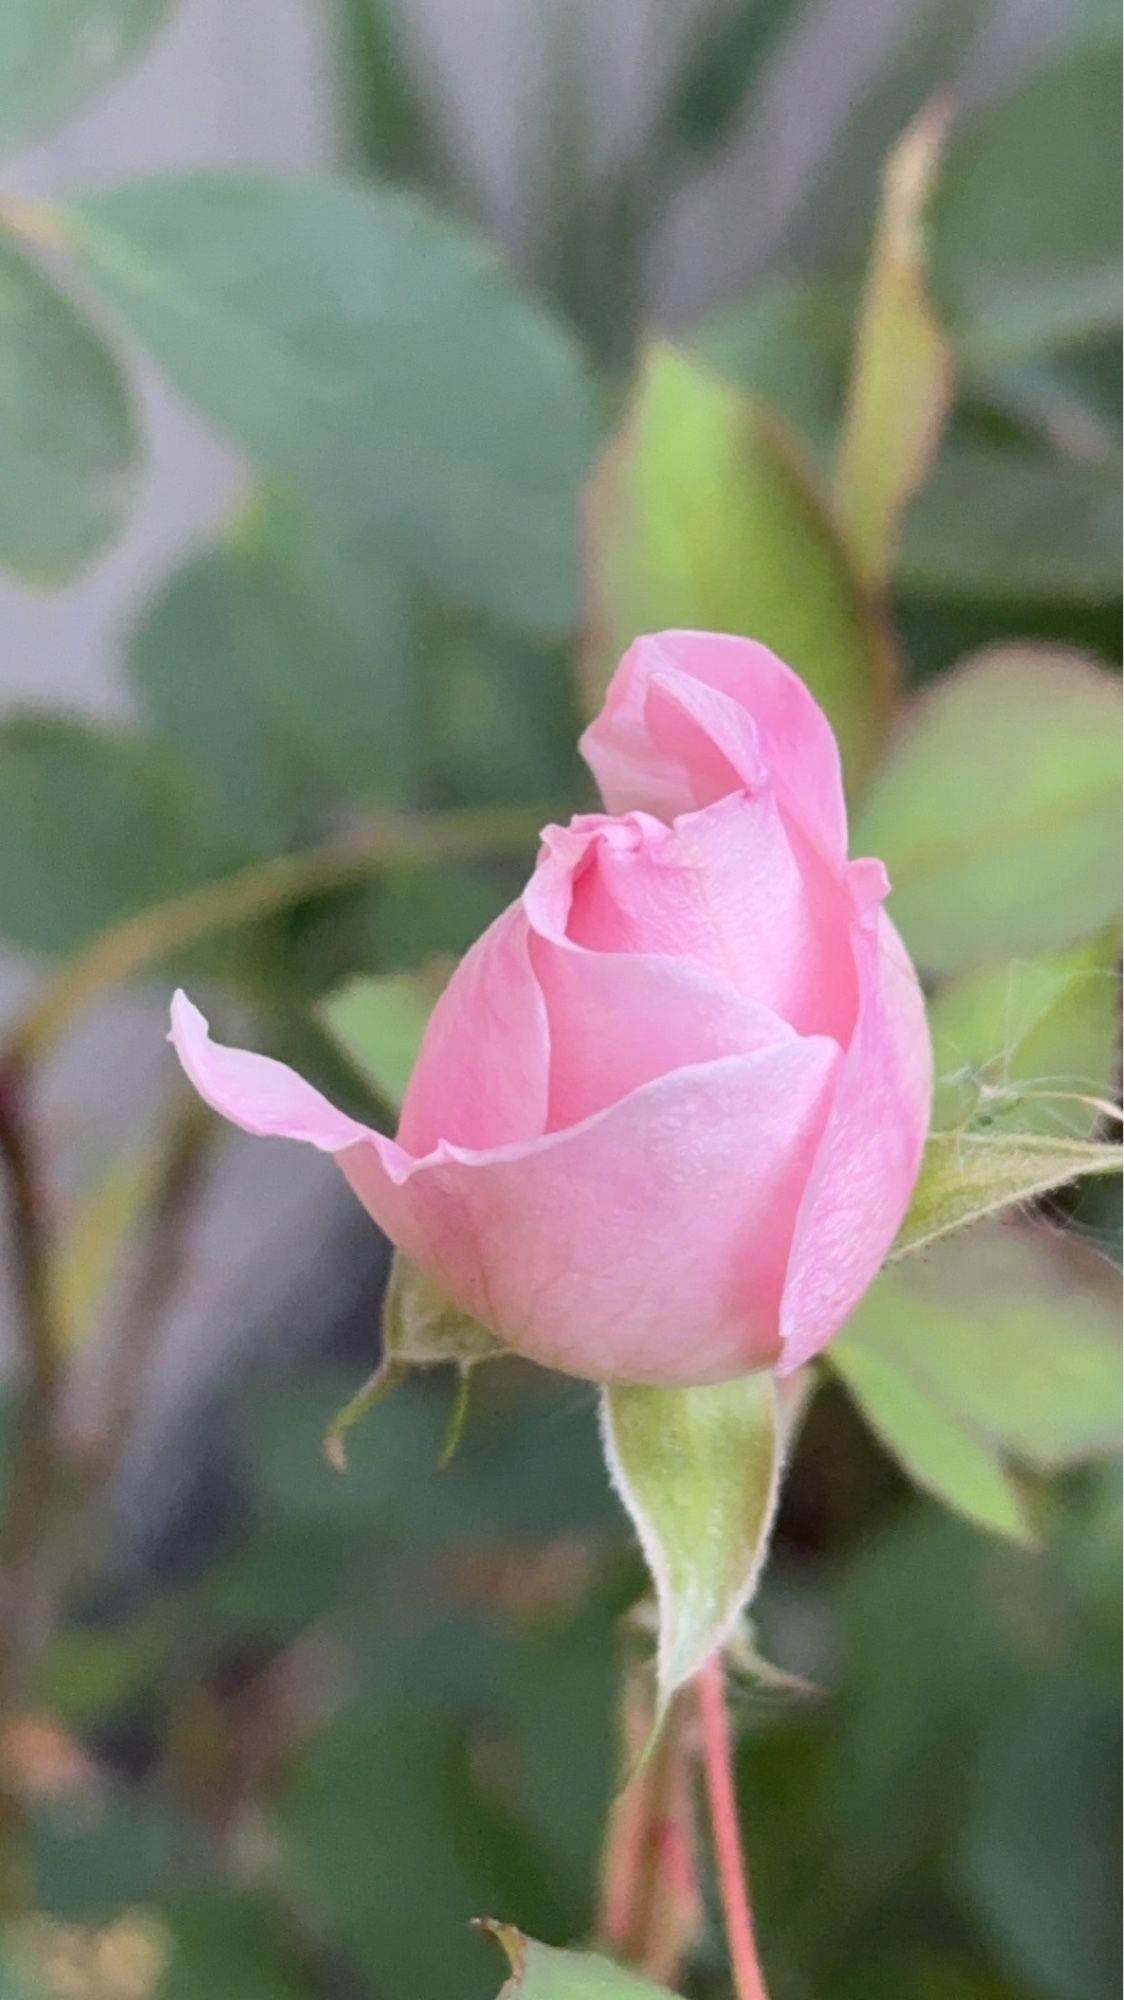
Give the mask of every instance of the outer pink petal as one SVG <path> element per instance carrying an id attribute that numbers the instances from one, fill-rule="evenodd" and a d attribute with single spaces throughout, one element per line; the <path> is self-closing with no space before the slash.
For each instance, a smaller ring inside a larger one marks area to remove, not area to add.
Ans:
<path id="1" fill-rule="evenodd" d="M 823 1125 L 841 1055 L 833 1041 L 818 1037 L 671 1073 L 580 1124 L 534 1143 L 480 1155 L 443 1147 L 402 1180 L 389 1170 L 384 1150 L 370 1143 L 345 1152 L 340 1162 L 359 1198 L 392 1239 L 427 1269 L 462 1306 L 531 1360 L 587 1379 L 682 1384 L 717 1381 L 773 1362 L 779 1350 L 779 1308 L 794 1219 Z"/>
<path id="2" fill-rule="evenodd" d="M 855 922 L 855 950 L 860 986 L 859 1023 L 840 1072 L 836 1096 L 798 1217 L 781 1314 L 783 1354 L 777 1373 L 788 1374 L 807 1362 L 838 1330 L 875 1277 L 900 1227 L 919 1171 L 931 1111 L 932 1055 L 923 999 L 917 977 L 892 923 L 881 909 L 870 907 Z M 858 893 L 881 894 L 881 864 L 853 863 Z"/>
<path id="3" fill-rule="evenodd" d="M 780 1300 L 795 1216 L 829 1107 L 841 1055 L 829 1038 L 797 1039 L 759 1053 L 674 1071 L 579 1125 L 535 1141 L 481 1153 L 442 1145 L 420 1162 L 337 1110 L 293 1072 L 269 1058 L 212 1044 L 203 1016 L 179 993 L 174 1003 L 173 1038 L 186 1072 L 208 1104 L 250 1133 L 299 1138 L 333 1154 L 362 1203 L 395 1243 L 430 1272 L 461 1305 L 531 1360 L 589 1379 L 676 1383 L 717 1381 L 772 1362 L 778 1353 Z"/>
<path id="4" fill-rule="evenodd" d="M 529 923 L 521 902 L 504 911 L 462 959 L 433 1011 L 405 1096 L 398 1132 L 399 1143 L 415 1157 L 430 1152 L 442 1139 L 477 1150 L 540 1136 L 546 1128 L 549 1082 L 550 1047 L 546 1009 L 528 953 Z"/>
<path id="5" fill-rule="evenodd" d="M 710 803 L 737 787 L 757 788 L 767 772 L 783 805 L 827 856 L 841 861 L 846 852 L 847 830 L 838 751 L 829 722 L 802 681 L 765 647 L 747 639 L 722 634 L 670 631 L 638 639 L 624 656 L 610 684 L 602 709 L 580 743 L 610 813 L 642 809 L 667 819 Z"/>

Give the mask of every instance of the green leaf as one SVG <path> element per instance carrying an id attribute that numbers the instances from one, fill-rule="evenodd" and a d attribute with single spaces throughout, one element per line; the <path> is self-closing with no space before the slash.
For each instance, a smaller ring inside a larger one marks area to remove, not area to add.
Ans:
<path id="1" fill-rule="evenodd" d="M 6 0 L 0 12 L 0 145 L 8 150 L 60 122 L 106 86 L 118 72 L 139 56 L 169 10 L 169 0 Z"/>
<path id="2" fill-rule="evenodd" d="M 1119 1442 L 1121 1381 L 1116 1274 L 1092 1250 L 1078 1243 L 1058 1243 L 1044 1232 L 991 1225 L 944 1243 L 928 1259 L 885 1270 L 828 1355 L 853 1392 L 876 1430 L 918 1483 L 981 1524 L 1017 1536 L 1027 1531 L 1021 1504 L 1005 1470 L 1011 1460 L 1045 1472 L 1114 1450 Z"/>
<path id="3" fill-rule="evenodd" d="M 648 1981 L 598 1955 L 564 1951 L 540 1944 L 504 1923 L 486 1922 L 482 1926 L 505 1951 L 512 1969 L 512 1978 L 506 1983 L 498 2000 L 672 2000 L 667 1988 L 655 1987 Z"/>
<path id="4" fill-rule="evenodd" d="M 778 280 L 755 288 L 749 296 L 719 307 L 688 333 L 689 351 L 714 372 L 734 382 L 776 411 L 812 450 L 825 468 L 831 459 L 845 391 L 855 303 L 850 287 L 834 281 L 806 278 Z"/>
<path id="5" fill-rule="evenodd" d="M 278 1906 L 259 1896 L 215 1887 L 175 1901 L 160 1912 L 172 1932 L 171 1955 L 153 2000 L 199 2000 L 199 1995 L 213 1991 L 225 2000 L 313 2000 L 319 1983 L 311 1968 L 303 1963 L 299 1945 L 288 1936 Z"/>
<path id="6" fill-rule="evenodd" d="M 432 1008 L 448 976 L 449 966 L 440 961 L 415 971 L 355 977 L 320 1003 L 316 1016 L 359 1075 L 373 1087 L 379 1097 L 399 1109 L 417 1057 Z"/>
<path id="7" fill-rule="evenodd" d="M 938 1239 L 983 1218 L 1031 1201 L 1086 1175 L 1119 1174 L 1124 1166 L 1124 1151 L 1120 1146 L 1021 1132 L 988 1135 L 955 1131 L 931 1133 L 911 1203 L 891 1254 L 896 1258 L 930 1245 Z"/>
<path id="8" fill-rule="evenodd" d="M 138 433 L 122 374 L 96 329 L 22 249 L 0 236 L 0 453 L 5 467 L 0 497 L 0 562 L 35 584 L 59 583 L 102 551 L 120 531 L 133 496 L 139 461 Z"/>
<path id="9" fill-rule="evenodd" d="M 139 183 L 90 199 L 65 217 L 93 276 L 185 395 L 269 469 L 340 512 L 352 526 L 451 597 L 543 629 L 567 630 L 577 618 L 576 500 L 594 442 L 593 402 L 578 359 L 557 327 L 526 301 L 485 251 L 407 196 L 325 180 L 300 182 L 200 173 Z"/>
<path id="10" fill-rule="evenodd" d="M 399 1251 L 395 1252 L 383 1305 L 382 1328 L 382 1357 L 370 1377 L 334 1417 L 325 1435 L 324 1448 L 330 1463 L 338 1472 L 346 1470 L 345 1435 L 413 1368 L 453 1362 L 463 1373 L 481 1361 L 495 1358 L 505 1351 L 496 1338 L 449 1301 L 431 1279 Z M 446 1440 L 441 1462 L 451 1457 L 465 1412 L 460 1404 L 454 1414 L 454 1429 Z"/>
<path id="11" fill-rule="evenodd" d="M 849 565 L 842 542 L 783 428 L 771 413 L 670 348 L 654 347 L 646 355 L 627 420 L 598 466 L 591 490 L 587 534 L 591 628 L 583 669 L 588 707 L 595 707 L 620 654 L 637 633 L 672 626 L 707 628 L 746 634 L 772 647 L 805 679 L 835 726 L 850 783 L 860 786 L 880 748 L 887 719 L 893 671 L 886 637 Z"/>
<path id="12" fill-rule="evenodd" d="M 450 128 L 449 109 L 433 74 L 427 74 L 425 56 L 403 6 L 394 0 L 333 0 L 336 51 L 335 80 L 350 156 L 365 175 L 436 194 L 446 206 L 462 199 L 468 171 L 464 163 L 454 161 L 446 136 Z"/>
<path id="13" fill-rule="evenodd" d="M 721 1385 L 680 1389 L 616 1386 L 605 1389 L 602 1404 L 605 1453 L 612 1479 L 636 1529 L 656 1590 L 659 1621 L 657 1660 L 657 1726 L 675 1692 L 722 1647 L 751 1599 L 765 1558 L 778 1494 L 782 1454 L 781 1423 L 773 1380 L 768 1374 L 752 1374 Z"/>
<path id="14" fill-rule="evenodd" d="M 185 886 L 192 877 L 197 850 L 174 768 L 170 770 L 159 750 L 139 736 L 88 727 L 59 717 L 15 716 L 0 729 L 0 934 L 13 944 L 48 953 L 71 953 L 113 922 Z"/>
<path id="15" fill-rule="evenodd" d="M 965 662 L 917 701 L 857 824 L 854 846 L 884 858 L 892 885 L 891 910 L 915 959 L 928 971 L 948 973 L 989 957 L 1063 946 L 1115 920 L 1119 905 L 1120 687 L 1115 678 L 1075 653 L 1010 647 L 992 649 Z"/>
<path id="16" fill-rule="evenodd" d="M 939 1130 L 999 1128 L 1089 1139 L 1103 1119 L 1105 1097 L 1112 1087 L 1119 1037 L 1120 980 L 1118 972 L 1119 940 L 1114 932 L 1067 951 L 979 966 L 942 987 L 928 1007 L 936 1074 L 933 1123 Z"/>
<path id="17" fill-rule="evenodd" d="M 1119 595 L 1120 472 L 1115 449 L 1087 461 L 1046 449 L 994 444 L 957 433 L 948 442 L 931 477 L 912 505 L 904 529 L 895 582 L 902 592 L 970 606 L 1019 603 L 1035 606 L 1117 600 Z"/>
<path id="18" fill-rule="evenodd" d="M 859 320 L 846 411 L 835 476 L 836 509 L 856 567 L 872 586 L 883 586 L 891 571 L 902 513 L 925 479 L 936 451 L 951 399 L 951 366 L 947 343 L 930 304 L 926 282 L 925 212 L 948 120 L 943 106 L 923 112 L 895 147 L 884 169 L 882 201 Z"/>
<path id="19" fill-rule="evenodd" d="M 1064 55 L 982 110 L 952 146 L 933 211 L 933 263 L 938 302 L 948 312 L 964 353 L 977 363 L 1017 359 L 1119 323 L 1119 221 L 1115 192 L 1119 110 L 1112 48 L 1092 46 Z"/>

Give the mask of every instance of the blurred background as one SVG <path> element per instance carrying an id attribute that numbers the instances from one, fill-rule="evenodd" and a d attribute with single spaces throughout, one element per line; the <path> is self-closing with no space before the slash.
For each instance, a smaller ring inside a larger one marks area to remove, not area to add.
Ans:
<path id="1" fill-rule="evenodd" d="M 0 1042 L 0 1082 L 18 1140 L 0 1317 L 13 1392 L 0 1430 L 10 1587 L 0 1669 L 5 1755 L 2 1999 L 473 2000 L 500 1980 L 468 1918 L 495 1913 L 560 1944 L 597 1932 L 601 1846 L 617 1768 L 621 1619 L 643 1582 L 599 1460 L 593 1392 L 508 1365 L 481 1371 L 455 1462 L 436 1472 L 451 1388 L 428 1375 L 368 1419 L 341 1480 L 322 1459 L 323 1426 L 374 1362 L 387 1252 L 321 1159 L 218 1130 L 185 1099 L 163 1040 L 167 989 L 188 977 L 222 1032 L 293 1059 L 356 1113 L 388 1123 L 426 993 L 522 882 L 541 822 L 592 801 L 573 745 L 619 641 L 663 623 L 709 624 L 764 636 L 808 677 L 839 729 L 860 829 L 904 883 L 894 910 L 932 988 L 946 1121 L 1088 1138 L 1118 1091 L 1118 794 L 1106 747 L 1119 715 L 1119 28 L 1097 0 L 465 0 L 7 0 L 0 32 Z M 802 1434 L 758 1625 L 763 1653 L 810 1687 L 747 1681 L 740 1765 L 755 1896 L 775 2000 L 1106 2000 L 1117 1991 L 1118 1511 L 1112 1379 L 1094 1371 L 1071 1435 L 989 1416 L 971 1430 L 989 1471 L 938 1472 L 827 1379 Z M 1037 1355 L 1071 1336 L 1099 1355 L 1117 1309 L 1118 1203 L 1093 1181 L 980 1240 L 880 1309 Z M 704 1866 L 649 1969 L 702 2000 L 728 1992 Z M 964 851 L 931 861 L 934 826 L 960 827 Z"/>

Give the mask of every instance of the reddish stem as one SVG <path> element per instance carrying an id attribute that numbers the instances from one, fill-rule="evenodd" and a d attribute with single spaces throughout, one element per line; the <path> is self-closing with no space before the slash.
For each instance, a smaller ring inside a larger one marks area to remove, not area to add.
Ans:
<path id="1" fill-rule="evenodd" d="M 715 1657 L 700 1671 L 695 1681 L 702 1734 L 703 1759 L 717 1873 L 737 2000 L 769 2000 L 758 1959 L 748 1895 L 746 1871 L 742 1851 L 732 1770 L 731 1734 L 726 1703 L 724 1670 L 720 1655 Z"/>

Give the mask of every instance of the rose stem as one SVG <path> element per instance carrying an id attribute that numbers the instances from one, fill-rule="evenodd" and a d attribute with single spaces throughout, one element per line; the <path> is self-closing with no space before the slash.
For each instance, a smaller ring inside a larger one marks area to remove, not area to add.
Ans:
<path id="1" fill-rule="evenodd" d="M 737 2000 L 769 2000 L 757 1955 L 738 1820 L 731 1761 L 731 1737 L 721 1656 L 717 1654 L 698 1674 L 695 1681 L 702 1734 L 703 1760 L 716 1866 Z"/>

